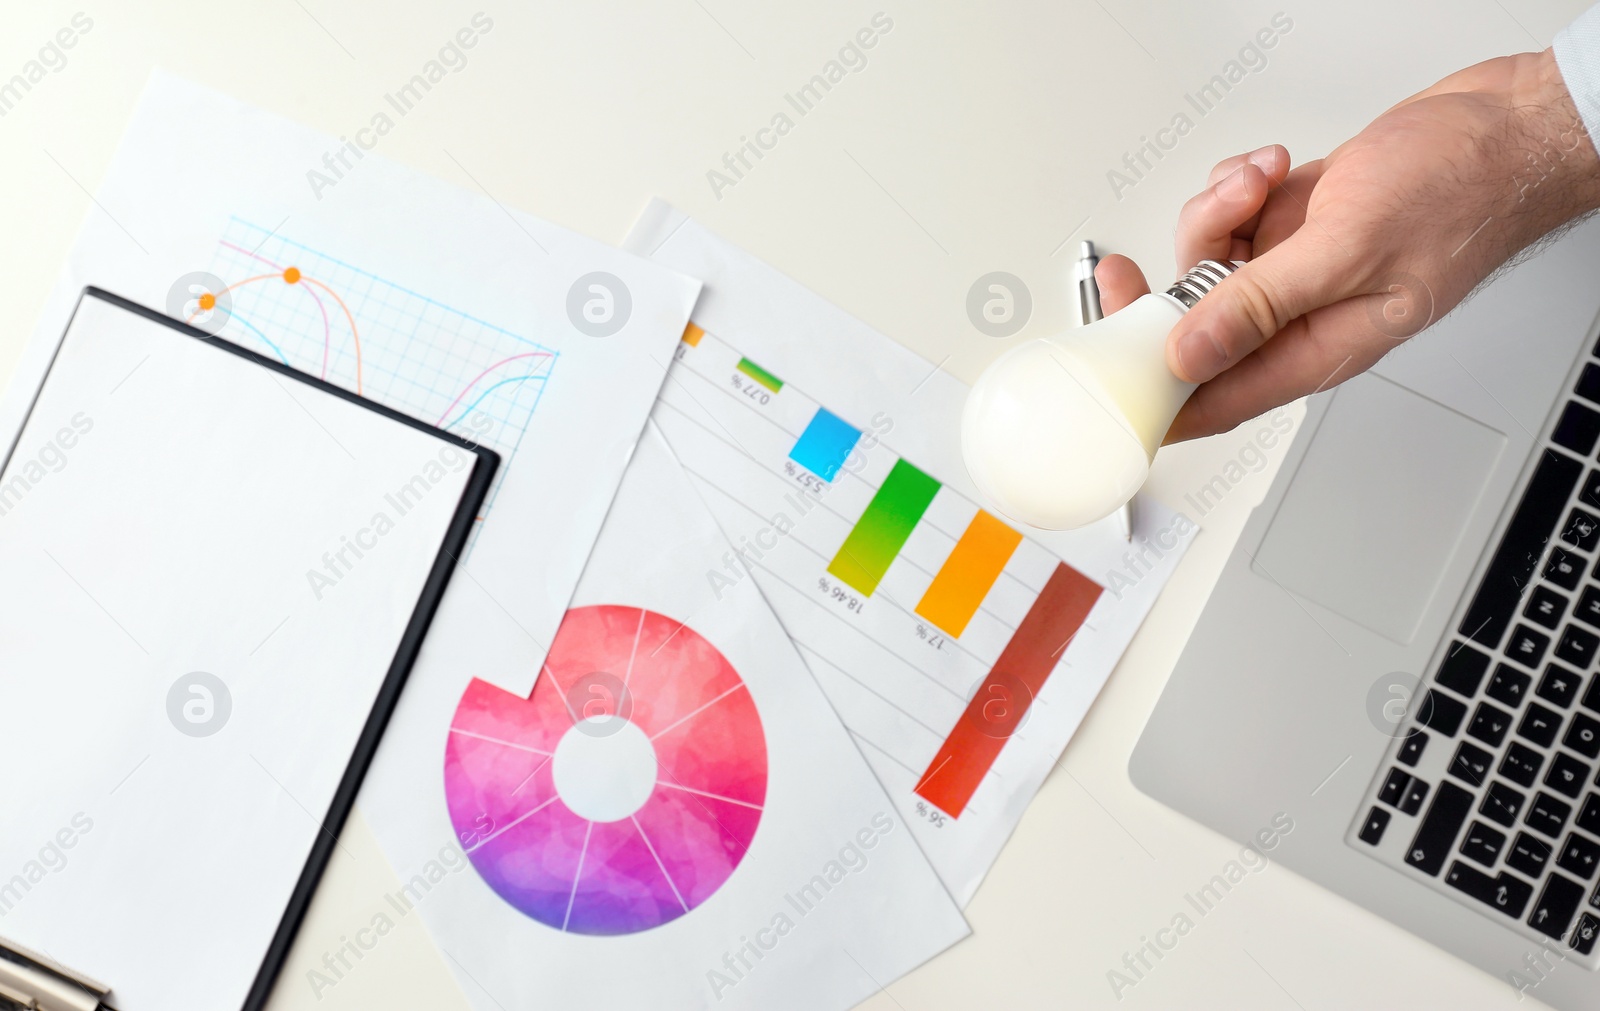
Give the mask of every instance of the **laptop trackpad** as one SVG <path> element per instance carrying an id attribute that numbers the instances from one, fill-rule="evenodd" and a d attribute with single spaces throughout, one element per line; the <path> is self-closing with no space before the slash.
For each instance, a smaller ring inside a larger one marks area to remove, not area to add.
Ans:
<path id="1" fill-rule="evenodd" d="M 1470 519 L 1506 441 L 1502 434 L 1370 372 L 1338 389 L 1257 553 L 1253 570 L 1299 596 L 1318 603 L 1398 643 L 1409 644 Z"/>

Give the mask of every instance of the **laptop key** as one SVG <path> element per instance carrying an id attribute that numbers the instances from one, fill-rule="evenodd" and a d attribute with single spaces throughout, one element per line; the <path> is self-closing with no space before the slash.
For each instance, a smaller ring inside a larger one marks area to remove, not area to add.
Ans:
<path id="1" fill-rule="evenodd" d="M 1600 648 L 1600 636 L 1578 626 L 1569 624 L 1562 633 L 1555 651 L 1556 657 L 1582 670 L 1590 666 Z"/>
<path id="2" fill-rule="evenodd" d="M 1529 584 L 1569 497 L 1584 472 L 1584 465 L 1561 453 L 1544 449 L 1458 629 L 1461 634 L 1488 648 L 1497 648 L 1521 603 L 1522 589 Z"/>
<path id="3" fill-rule="evenodd" d="M 1524 795 L 1499 781 L 1494 781 L 1486 792 L 1479 809 L 1480 813 L 1503 826 L 1509 827 L 1513 825 L 1525 799 Z"/>
<path id="4" fill-rule="evenodd" d="M 1578 396 L 1590 401 L 1600 403 L 1600 367 L 1591 362 L 1585 364 L 1574 391 Z M 1596 479 L 1600 477 L 1600 472 L 1591 472 L 1590 485 L 1599 484 Z M 1600 487 L 1595 492 L 1597 498 L 1600 498 Z M 1584 495 L 1588 496 L 1587 486 Z M 1600 507 L 1600 500 L 1595 504 Z"/>
<path id="5" fill-rule="evenodd" d="M 1488 703 L 1479 703 L 1467 730 L 1467 734 L 1497 748 L 1505 737 L 1512 723 L 1512 715 Z"/>
<path id="6" fill-rule="evenodd" d="M 1533 885 L 1503 871 L 1496 878 L 1496 892 L 1492 904 L 1501 911 L 1512 917 L 1520 917 L 1533 894 Z"/>
<path id="7" fill-rule="evenodd" d="M 1600 757 L 1600 722 L 1580 711 L 1574 714 L 1562 742 L 1565 746 L 1590 758 Z"/>
<path id="8" fill-rule="evenodd" d="M 1543 571 L 1544 578 L 1556 585 L 1568 590 L 1575 590 L 1582 577 L 1585 562 L 1582 556 L 1560 547 L 1556 547 L 1551 550 L 1551 554 Z"/>
<path id="9" fill-rule="evenodd" d="M 1600 796 L 1590 792 L 1585 799 L 1575 823 L 1577 827 L 1596 836 L 1600 836 Z"/>
<path id="10" fill-rule="evenodd" d="M 1405 858 L 1407 863 L 1432 877 L 1438 875 L 1454 844 L 1455 838 L 1471 810 L 1474 795 L 1463 788 L 1447 780 L 1440 782 L 1434 798 L 1415 835 Z"/>
<path id="11" fill-rule="evenodd" d="M 1506 664 L 1498 664 L 1486 690 L 1486 694 L 1514 709 L 1518 707 L 1526 696 L 1528 687 L 1532 681 L 1531 676 Z"/>
<path id="12" fill-rule="evenodd" d="M 1538 792 L 1530 804 L 1524 820 L 1525 824 L 1552 838 L 1559 837 L 1571 812 L 1572 806 L 1544 792 Z"/>
<path id="13" fill-rule="evenodd" d="M 1557 865 L 1582 880 L 1589 880 L 1600 867 L 1600 844 L 1576 833 L 1570 833 L 1557 860 Z"/>
<path id="14" fill-rule="evenodd" d="M 1423 755 L 1429 739 L 1427 734 L 1418 728 L 1412 728 L 1407 733 L 1397 755 L 1397 760 L 1406 765 L 1414 767 Z"/>
<path id="15" fill-rule="evenodd" d="M 1590 584 L 1583 590 L 1578 603 L 1573 612 L 1573 618 L 1600 629 L 1600 590 Z"/>
<path id="16" fill-rule="evenodd" d="M 1495 878 L 1457 860 L 1451 866 L 1444 879 L 1446 883 L 1485 903 L 1493 903 L 1497 884 Z"/>
<path id="17" fill-rule="evenodd" d="M 1591 953 L 1600 934 L 1600 919 L 1585 911 L 1581 916 L 1569 939 L 1569 945 L 1581 955 L 1587 955 Z"/>
<path id="18" fill-rule="evenodd" d="M 1525 787 L 1531 787 L 1535 781 L 1543 760 L 1542 754 L 1519 742 L 1513 741 L 1507 750 L 1498 770 L 1501 775 Z"/>
<path id="19" fill-rule="evenodd" d="M 1425 696 L 1418 712 L 1418 718 L 1426 726 L 1448 737 L 1455 736 L 1466 716 L 1467 708 L 1465 704 L 1436 690 L 1430 689 Z"/>
<path id="20" fill-rule="evenodd" d="M 1548 748 L 1553 744 L 1561 722 L 1560 715 L 1536 703 L 1530 703 L 1517 729 L 1518 735 L 1539 745 Z"/>
<path id="21" fill-rule="evenodd" d="M 1549 630 L 1556 629 L 1565 613 L 1568 602 L 1566 597 L 1545 586 L 1539 586 L 1534 589 L 1523 612 L 1524 617 Z M 1600 595 L 1596 596 L 1596 602 L 1600 605 Z"/>
<path id="22" fill-rule="evenodd" d="M 1584 896 L 1584 890 L 1582 886 L 1559 874 L 1551 873 L 1528 919 L 1528 924 L 1538 931 L 1552 938 L 1561 939 L 1565 934 Z"/>
<path id="23" fill-rule="evenodd" d="M 1418 778 L 1413 778 L 1399 806 L 1402 813 L 1413 816 L 1419 812 L 1430 788 L 1430 784 Z"/>
<path id="24" fill-rule="evenodd" d="M 1490 906 L 1500 913 L 1516 918 L 1520 917 L 1533 892 L 1532 886 L 1506 873 L 1492 877 L 1460 861 L 1454 861 L 1444 879 L 1449 885 Z"/>
<path id="25" fill-rule="evenodd" d="M 1586 552 L 1592 552 L 1600 542 L 1600 517 L 1583 509 L 1574 507 L 1568 515 L 1561 534 L 1561 539 L 1568 544 L 1575 546 Z"/>
<path id="26" fill-rule="evenodd" d="M 1527 624 L 1519 623 L 1513 630 L 1511 635 L 1503 647 L 1503 654 L 1530 669 L 1537 669 L 1550 645 L 1551 637 Z"/>
<path id="27" fill-rule="evenodd" d="M 1377 846 L 1381 841 L 1383 834 L 1389 823 L 1391 816 L 1389 812 L 1378 806 L 1373 806 L 1370 811 L 1359 833 L 1360 840 L 1372 846 Z"/>
<path id="28" fill-rule="evenodd" d="M 1546 670 L 1536 690 L 1536 694 L 1541 698 L 1563 708 L 1568 708 L 1576 697 L 1583 677 L 1553 662 L 1546 666 Z"/>
<path id="29" fill-rule="evenodd" d="M 1389 806 L 1397 808 L 1404 797 L 1411 780 L 1411 776 L 1398 768 L 1392 768 L 1378 794 L 1378 799 Z"/>
<path id="30" fill-rule="evenodd" d="M 1550 644 L 1550 637 L 1526 625 L 1518 624 L 1503 650 L 1507 656 L 1532 669 L 1536 669 L 1543 660 L 1546 651 Z"/>
<path id="31" fill-rule="evenodd" d="M 1552 852 L 1552 846 L 1526 833 L 1519 832 L 1506 856 L 1506 865 L 1522 873 L 1534 878 L 1541 876 Z"/>
<path id="32" fill-rule="evenodd" d="M 1480 821 L 1475 821 L 1470 825 L 1460 848 L 1461 853 L 1486 867 L 1492 868 L 1506 842 L 1506 835 Z"/>
<path id="33" fill-rule="evenodd" d="M 1494 878 L 1477 870 L 1469 865 L 1456 860 L 1451 866 L 1444 879 L 1446 883 L 1468 894 L 1482 902 L 1492 903 L 1494 898 L 1496 883 Z"/>
<path id="34" fill-rule="evenodd" d="M 1591 679 L 1580 701 L 1581 706 L 1600 713 L 1600 675 Z"/>
<path id="35" fill-rule="evenodd" d="M 1469 699 L 1476 693 L 1490 662 L 1490 656 L 1464 643 L 1454 642 L 1442 661 L 1435 677 L 1436 682 Z"/>
<path id="36" fill-rule="evenodd" d="M 1463 741 L 1458 747 L 1449 769 L 1449 773 L 1475 787 L 1482 786 L 1487 779 L 1493 760 L 1493 755 L 1469 743 Z"/>
<path id="37" fill-rule="evenodd" d="M 1576 798 L 1583 790 L 1589 777 L 1590 767 L 1586 764 L 1563 752 L 1558 752 L 1552 761 L 1550 768 L 1544 779 L 1544 784 L 1570 798 Z"/>
<path id="38" fill-rule="evenodd" d="M 1588 456 L 1593 450 L 1596 442 L 1600 437 L 1600 413 L 1577 402 L 1567 402 L 1551 436 L 1552 441 L 1582 456 Z"/>

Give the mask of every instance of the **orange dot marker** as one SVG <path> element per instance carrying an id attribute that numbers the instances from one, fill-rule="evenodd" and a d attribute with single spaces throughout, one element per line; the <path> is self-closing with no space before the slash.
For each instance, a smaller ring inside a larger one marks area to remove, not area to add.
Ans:
<path id="1" fill-rule="evenodd" d="M 205 292 L 200 297 L 198 301 L 199 308 L 203 311 L 208 311 L 215 307 L 216 303 L 216 296 L 209 292 Z"/>
<path id="2" fill-rule="evenodd" d="M 288 267 L 283 274 L 283 278 L 287 284 L 295 284 L 301 280 L 301 272 L 295 267 Z"/>

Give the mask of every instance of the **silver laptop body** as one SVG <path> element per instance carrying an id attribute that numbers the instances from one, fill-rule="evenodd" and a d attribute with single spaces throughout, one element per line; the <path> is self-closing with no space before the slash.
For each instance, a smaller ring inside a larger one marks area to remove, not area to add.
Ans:
<path id="1" fill-rule="evenodd" d="M 1130 777 L 1146 794 L 1244 844 L 1263 831 L 1279 836 L 1272 858 L 1559 1010 L 1600 1009 L 1600 694 L 1600 465 L 1595 458 L 1600 436 L 1600 221 L 1589 221 L 1495 281 L 1447 318 L 1403 345 L 1366 375 L 1312 398 L 1275 481 L 1251 516 L 1130 760 Z M 1234 479 L 1224 472 L 1182 504 L 1193 520 L 1230 492 Z M 1247 424 L 1224 439 L 1265 439 L 1263 421 Z"/>

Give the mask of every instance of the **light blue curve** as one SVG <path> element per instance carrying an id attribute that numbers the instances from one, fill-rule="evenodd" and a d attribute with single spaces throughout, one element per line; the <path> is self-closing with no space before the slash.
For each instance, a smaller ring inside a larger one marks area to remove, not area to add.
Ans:
<path id="1" fill-rule="evenodd" d="M 548 373 L 544 374 L 531 374 L 518 377 L 513 377 L 499 381 L 488 387 L 451 422 L 441 427 L 447 430 L 460 422 L 476 408 L 489 393 L 501 386 L 511 383 L 520 382 L 530 379 L 548 379 Z"/>

